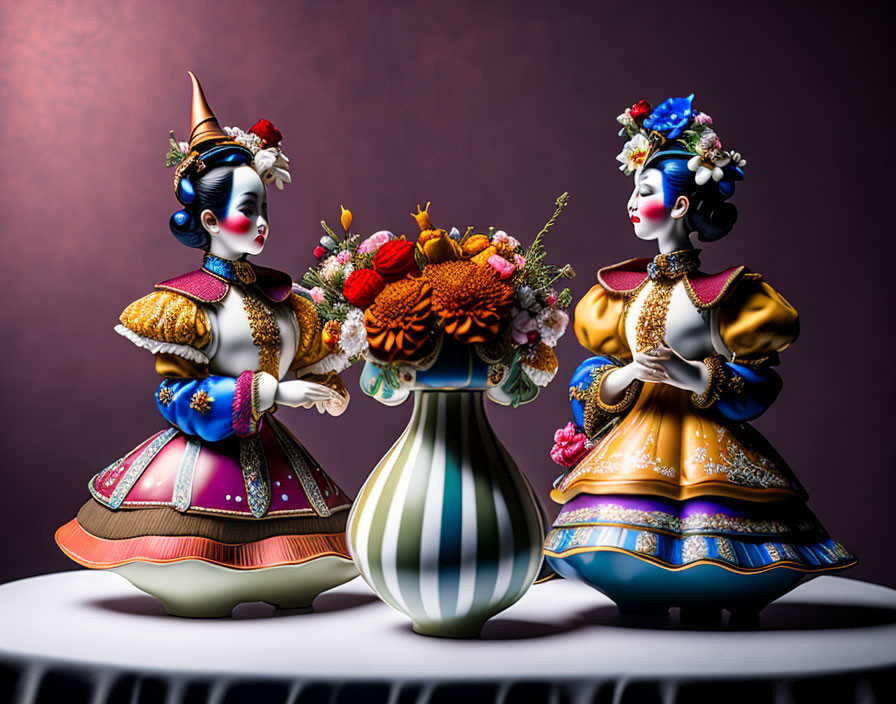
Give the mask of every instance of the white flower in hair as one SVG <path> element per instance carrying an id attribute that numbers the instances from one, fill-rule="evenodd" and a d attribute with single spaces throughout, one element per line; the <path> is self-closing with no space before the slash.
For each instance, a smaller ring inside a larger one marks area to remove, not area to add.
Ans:
<path id="1" fill-rule="evenodd" d="M 237 127 L 223 127 L 224 131 L 230 138 L 248 148 L 254 155 L 261 147 L 261 138 L 257 135 L 253 133 L 248 133 Z"/>
<path id="2" fill-rule="evenodd" d="M 730 158 L 715 150 L 705 157 L 698 155 L 691 158 L 687 163 L 689 170 L 695 172 L 695 181 L 697 185 L 703 185 L 711 179 L 717 182 L 723 181 L 724 175 L 723 167 L 730 163 Z"/>
<path id="3" fill-rule="evenodd" d="M 254 167 L 263 180 L 267 184 L 274 183 L 279 190 L 283 190 L 283 183 L 291 183 L 291 177 L 289 173 L 289 161 L 278 148 L 260 149 L 254 156 Z"/>
<path id="4" fill-rule="evenodd" d="M 616 158 L 621 164 L 620 168 L 626 175 L 630 175 L 642 167 L 648 156 L 650 147 L 648 139 L 642 134 L 638 133 L 624 145 L 622 150 Z"/>

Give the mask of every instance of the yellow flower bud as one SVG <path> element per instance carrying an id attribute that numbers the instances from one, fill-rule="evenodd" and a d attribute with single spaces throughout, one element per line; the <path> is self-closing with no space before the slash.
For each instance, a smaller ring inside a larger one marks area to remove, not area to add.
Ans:
<path id="1" fill-rule="evenodd" d="M 443 230 L 429 230 L 422 232 L 418 240 L 418 245 L 422 250 L 430 264 L 433 264 L 460 258 L 461 254 L 461 250 L 459 244 L 454 240 Z"/>
<path id="2" fill-rule="evenodd" d="M 470 260 L 479 265 L 484 266 L 488 264 L 488 258 L 498 252 L 495 246 L 489 245 Z"/>
<path id="3" fill-rule="evenodd" d="M 340 205 L 341 211 L 340 219 L 343 229 L 347 234 L 352 222 L 352 216 L 351 211 L 346 209 Z"/>
<path id="4" fill-rule="evenodd" d="M 485 235 L 477 234 L 471 236 L 465 240 L 462 246 L 463 255 L 466 257 L 472 257 L 478 254 L 484 250 L 489 246 L 489 238 Z"/>

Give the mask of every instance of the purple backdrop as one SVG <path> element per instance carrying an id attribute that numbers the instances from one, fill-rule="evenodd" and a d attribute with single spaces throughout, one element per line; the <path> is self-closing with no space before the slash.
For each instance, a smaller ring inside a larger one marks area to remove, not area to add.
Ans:
<path id="1" fill-rule="evenodd" d="M 527 242 L 552 212 L 555 195 L 568 189 L 572 203 L 547 242 L 552 260 L 577 266 L 576 299 L 591 287 L 597 267 L 652 251 L 632 236 L 624 208 L 630 187 L 613 160 L 621 146 L 613 118 L 637 99 L 696 93 L 698 105 L 713 115 L 723 138 L 748 158 L 747 179 L 735 197 L 742 219 L 730 237 L 703 250 L 709 271 L 743 263 L 761 272 L 800 309 L 804 335 L 783 357 L 784 392 L 757 425 L 789 461 L 812 495 L 811 506 L 832 534 L 862 558 L 852 575 L 896 586 L 887 524 L 894 484 L 890 439 L 893 335 L 890 286 L 893 251 L 884 154 L 893 131 L 878 119 L 894 114 L 886 47 L 867 36 L 882 20 L 873 8 L 753 2 L 741 9 L 708 7 L 680 13 L 672 3 L 296 2 L 45 2 L 7 0 L 2 8 L 0 59 L 5 156 L 2 167 L 4 347 L 4 509 L 0 514 L 0 581 L 74 566 L 56 549 L 51 535 L 86 500 L 89 476 L 163 425 L 151 399 L 156 380 L 150 357 L 111 331 L 121 309 L 160 280 L 199 266 L 199 253 L 177 244 L 166 225 L 176 205 L 163 161 L 169 128 L 186 137 L 189 113 L 188 67 L 196 72 L 221 123 L 247 126 L 264 116 L 280 127 L 293 168 L 293 185 L 270 196 L 273 236 L 259 262 L 300 274 L 310 262 L 321 218 L 337 223 L 340 203 L 354 211 L 356 231 L 416 231 L 408 212 L 428 199 L 437 225 L 496 225 Z M 356 369 L 348 374 L 353 403 L 339 420 L 289 408 L 280 413 L 339 483 L 352 494 L 407 421 L 411 404 L 387 410 L 359 393 Z M 547 457 L 553 430 L 568 420 L 565 381 L 585 354 L 571 333 L 559 344 L 560 378 L 534 404 L 515 410 L 489 405 L 495 428 L 544 499 L 558 470 Z"/>

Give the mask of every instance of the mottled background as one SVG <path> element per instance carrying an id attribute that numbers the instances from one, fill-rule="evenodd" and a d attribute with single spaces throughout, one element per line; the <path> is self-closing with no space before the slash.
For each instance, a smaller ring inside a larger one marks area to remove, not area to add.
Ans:
<path id="1" fill-rule="evenodd" d="M 743 263 L 764 274 L 802 313 L 803 337 L 783 358 L 784 392 L 756 425 L 787 458 L 812 495 L 811 506 L 832 534 L 862 557 L 852 576 L 896 586 L 892 556 L 893 450 L 892 179 L 888 178 L 893 108 L 888 48 L 872 36 L 885 18 L 872 6 L 817 3 L 679 4 L 667 2 L 234 2 L 60 2 L 4 0 L 0 12 L 0 106 L 3 135 L 2 204 L 3 507 L 0 517 L 0 581 L 75 567 L 56 549 L 51 536 L 85 501 L 89 476 L 163 426 L 151 397 L 157 381 L 150 357 L 111 331 L 121 309 L 161 280 L 199 266 L 200 254 L 176 243 L 166 224 L 176 205 L 164 159 L 168 129 L 188 133 L 190 68 L 198 74 L 222 123 L 248 126 L 264 116 L 280 127 L 293 168 L 293 186 L 270 195 L 273 237 L 258 262 L 300 274 L 310 263 L 321 217 L 337 223 L 340 202 L 355 213 L 355 231 L 415 232 L 409 211 L 429 199 L 437 225 L 497 225 L 527 243 L 551 214 L 556 195 L 568 189 L 572 203 L 547 242 L 553 261 L 572 261 L 580 273 L 572 285 L 577 299 L 592 285 L 597 267 L 652 251 L 633 237 L 624 209 L 631 183 L 616 170 L 616 114 L 636 100 L 697 93 L 697 104 L 713 116 L 723 139 L 746 155 L 748 177 L 734 197 L 742 218 L 731 236 L 703 251 L 705 270 Z M 280 414 L 338 482 L 352 495 L 407 421 L 412 406 L 385 409 L 356 391 L 347 414 L 337 419 L 288 408 Z M 553 430 L 567 421 L 566 380 L 585 353 L 570 333 L 559 345 L 561 376 L 534 404 L 516 410 L 488 405 L 496 429 L 544 500 L 558 469 L 547 457 Z M 357 369 L 348 381 L 357 390 Z"/>

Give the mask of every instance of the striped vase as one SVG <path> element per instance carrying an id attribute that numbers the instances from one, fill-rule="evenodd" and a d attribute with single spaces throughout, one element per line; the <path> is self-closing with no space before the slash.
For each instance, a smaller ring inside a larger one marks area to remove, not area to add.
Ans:
<path id="1" fill-rule="evenodd" d="M 348 548 L 364 579 L 383 600 L 412 619 L 414 631 L 421 634 L 450 637 L 477 637 L 488 619 L 517 601 L 534 581 L 542 561 L 543 522 L 533 490 L 491 428 L 485 414 L 482 391 L 417 391 L 412 418 L 403 433 L 370 475 L 354 503 L 347 523 Z"/>

